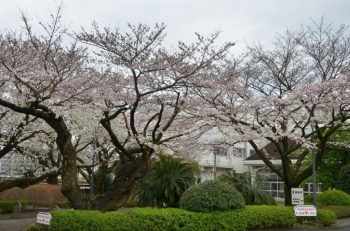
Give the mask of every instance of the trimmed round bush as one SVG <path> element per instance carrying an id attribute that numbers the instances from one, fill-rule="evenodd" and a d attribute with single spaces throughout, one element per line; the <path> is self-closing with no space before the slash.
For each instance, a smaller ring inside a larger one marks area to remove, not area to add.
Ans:
<path id="1" fill-rule="evenodd" d="M 242 196 L 234 186 L 225 183 L 220 181 L 210 180 L 193 186 L 186 190 L 183 194 L 180 200 L 180 208 L 191 211 L 200 212 L 205 212 L 219 210 L 229 210 L 243 208 L 245 204 Z"/>
<path id="2" fill-rule="evenodd" d="M 350 206 L 350 195 L 340 190 L 327 190 L 329 191 L 325 191 L 317 195 L 317 203 L 323 206 L 337 205 Z"/>

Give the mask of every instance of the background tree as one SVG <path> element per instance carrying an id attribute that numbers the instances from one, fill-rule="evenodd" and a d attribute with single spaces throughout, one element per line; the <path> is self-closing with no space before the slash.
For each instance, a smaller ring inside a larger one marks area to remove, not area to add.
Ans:
<path id="1" fill-rule="evenodd" d="M 345 165 L 340 169 L 339 173 L 338 188 L 343 191 L 347 193 L 348 194 L 350 194 L 350 182 L 349 178 L 350 174 L 350 165 L 348 164 L 349 165 Z"/>
<path id="2" fill-rule="evenodd" d="M 30 152 L 26 152 L 24 151 L 35 145 L 39 149 L 43 148 L 43 142 L 37 137 L 45 137 L 46 135 L 45 129 L 39 124 L 37 118 L 26 115 L 18 115 L 8 110 L 4 109 L 0 117 L 1 132 L 0 135 L 0 158 L 5 159 L 7 164 L 3 164 L 1 174 L 10 176 L 11 172 L 15 172 L 18 176 L 23 175 L 24 179 L 19 179 L 13 180 L 3 179 L 0 185 L 1 191 L 5 190 L 11 187 L 26 187 L 32 184 L 38 183 L 47 177 L 47 179 L 53 178 L 57 179 L 57 175 L 59 175 L 59 166 L 55 169 L 50 168 L 46 171 L 42 169 L 44 165 L 40 161 L 40 156 Z"/>
<path id="3" fill-rule="evenodd" d="M 305 28 L 298 32 L 287 31 L 285 35 L 278 35 L 272 49 L 266 49 L 260 43 L 247 47 L 247 52 L 245 56 L 226 63 L 222 68 L 218 68 L 216 72 L 211 72 L 210 76 L 214 84 L 207 83 L 206 87 L 197 87 L 197 94 L 211 106 L 206 109 L 207 118 L 211 118 L 218 127 L 234 140 L 248 141 L 265 164 L 284 181 L 285 205 L 291 205 L 291 187 L 297 187 L 308 177 L 312 174 L 312 166 L 302 166 L 302 162 L 310 152 L 313 145 L 311 141 L 311 124 L 315 121 L 315 129 L 313 133 L 319 142 L 316 154 L 316 167 L 320 166 L 327 149 L 327 144 L 332 134 L 342 127 L 349 118 L 349 76 L 350 38 L 347 32 L 347 26 L 341 25 L 339 29 L 334 32 L 330 26 L 325 26 L 321 20 L 321 24 Z M 281 168 L 275 165 L 272 158 L 268 154 L 256 141 L 263 138 L 273 144 L 282 164 Z"/>
<path id="4" fill-rule="evenodd" d="M 327 190 L 331 188 L 339 188 L 339 177 L 340 169 L 344 166 L 350 164 L 350 159 L 349 134 L 349 128 L 343 127 L 335 132 L 331 137 L 327 145 L 327 150 L 325 155 L 320 166 L 317 170 L 317 181 L 322 183 L 321 186 L 322 190 Z"/>
<path id="5" fill-rule="evenodd" d="M 30 115 L 45 123 L 52 130 L 56 133 L 55 141 L 62 157 L 62 192 L 70 201 L 74 208 L 87 208 L 87 198 L 80 191 L 77 180 L 77 170 L 76 163 L 77 153 L 73 144 L 72 135 L 67 127 L 68 110 L 64 106 L 84 105 L 91 98 L 87 91 L 95 85 L 99 75 L 93 75 L 94 70 L 88 66 L 86 49 L 79 47 L 75 41 L 69 46 L 63 46 L 63 37 L 68 30 L 59 24 L 62 5 L 58 5 L 57 14 L 52 14 L 52 22 L 48 24 L 41 22 L 43 34 L 33 33 L 28 17 L 22 12 L 24 27 L 20 34 L 10 31 L 2 31 L 0 37 L 0 84 L 1 91 L 0 106 L 24 115 Z"/>

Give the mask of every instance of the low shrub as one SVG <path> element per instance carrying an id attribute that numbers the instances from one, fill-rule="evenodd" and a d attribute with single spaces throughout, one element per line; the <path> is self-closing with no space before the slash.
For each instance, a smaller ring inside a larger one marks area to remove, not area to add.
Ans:
<path id="1" fill-rule="evenodd" d="M 47 231 L 49 230 L 49 226 L 40 224 L 31 224 L 33 225 L 29 225 L 25 230 L 26 231 Z"/>
<path id="2" fill-rule="evenodd" d="M 34 207 L 41 206 L 46 206 L 50 207 L 54 206 L 55 202 L 60 201 L 65 201 L 67 200 L 61 192 L 61 185 L 38 184 L 37 185 L 33 185 L 23 189 L 17 187 L 6 190 L 1 193 L 2 198 L 6 200 L 24 200 L 28 201 L 28 203 Z"/>
<path id="3" fill-rule="evenodd" d="M 53 204 L 58 206 L 60 208 L 70 208 L 71 206 L 70 202 L 68 200 L 64 200 L 62 201 L 54 201 Z"/>
<path id="4" fill-rule="evenodd" d="M 22 199 L 23 189 L 18 187 L 15 187 L 4 191 L 0 194 L 2 199 L 5 200 L 20 200 Z"/>
<path id="5" fill-rule="evenodd" d="M 130 230 L 185 230 L 189 231 L 194 230 L 224 230 L 244 231 L 248 229 L 258 228 L 279 227 L 291 227 L 296 221 L 294 213 L 289 207 L 275 206 L 266 206 L 246 206 L 245 208 L 227 211 L 201 212 L 192 212 L 181 209 L 170 208 L 164 209 L 140 208 L 135 209 L 125 212 L 108 212 L 104 213 L 97 211 L 60 210 L 51 212 L 52 216 L 50 231 L 83 230 L 89 231 Z"/>
<path id="6" fill-rule="evenodd" d="M 279 205 L 278 204 L 274 197 L 269 195 L 269 204 L 267 205 L 275 206 Z"/>
<path id="7" fill-rule="evenodd" d="M 342 191 L 338 190 L 327 190 L 317 195 L 317 204 L 321 206 L 341 205 L 344 206 L 350 206 L 350 195 Z"/>
<path id="8" fill-rule="evenodd" d="M 13 212 L 15 205 L 19 202 L 15 200 L 1 200 L 0 203 L 0 209 L 2 212 L 3 213 L 8 213 Z M 22 209 L 27 207 L 28 203 L 27 201 L 21 200 L 20 202 L 22 206 Z"/>
<path id="9" fill-rule="evenodd" d="M 330 226 L 336 223 L 337 219 L 336 213 L 330 210 L 324 209 L 319 209 L 318 212 L 318 218 L 320 223 L 324 226 Z"/>
<path id="10" fill-rule="evenodd" d="M 325 209 L 330 210 L 334 212 L 335 212 L 335 213 L 337 217 L 337 218 L 350 217 L 350 207 L 348 206 L 326 206 L 322 208 Z"/>
<path id="11" fill-rule="evenodd" d="M 226 210 L 243 208 L 245 204 L 242 196 L 237 190 L 234 186 L 225 183 L 220 181 L 211 180 L 200 183 L 191 187 L 184 192 L 180 200 L 180 207 L 186 210 L 200 212 L 204 212 L 220 210 Z"/>

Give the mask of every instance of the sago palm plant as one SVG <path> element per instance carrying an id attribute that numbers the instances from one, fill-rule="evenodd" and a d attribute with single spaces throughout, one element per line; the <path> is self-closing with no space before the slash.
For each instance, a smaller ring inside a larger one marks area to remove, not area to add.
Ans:
<path id="1" fill-rule="evenodd" d="M 276 202 L 273 197 L 271 197 L 268 193 L 264 191 L 264 187 L 263 182 L 259 181 L 258 181 L 252 177 L 250 173 L 241 173 L 241 174 L 234 172 L 223 175 L 221 175 L 218 179 L 218 180 L 223 181 L 236 187 L 237 189 L 242 195 L 245 201 L 246 205 L 260 205 L 265 204 L 270 205 L 274 205 L 277 203 Z"/>
<path id="2" fill-rule="evenodd" d="M 184 162 L 182 159 L 173 157 L 169 155 L 159 155 L 159 160 L 154 163 L 145 177 L 143 181 L 136 189 L 135 195 L 139 201 L 142 205 L 147 205 L 155 203 L 157 207 L 178 207 L 178 203 L 184 191 L 195 183 L 194 171 L 195 172 L 193 165 Z"/>

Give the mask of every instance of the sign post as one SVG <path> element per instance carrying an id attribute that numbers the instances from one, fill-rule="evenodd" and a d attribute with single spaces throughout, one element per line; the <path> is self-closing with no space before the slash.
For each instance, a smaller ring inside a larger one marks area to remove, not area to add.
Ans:
<path id="1" fill-rule="evenodd" d="M 298 216 L 317 216 L 317 210 L 315 206 L 311 205 L 298 205 L 300 206 L 296 206 L 294 207 L 295 215 Z"/>
<path id="2" fill-rule="evenodd" d="M 292 199 L 292 204 L 295 205 L 304 205 L 304 195 L 303 188 L 293 188 L 291 189 Z"/>
<path id="3" fill-rule="evenodd" d="M 312 205 L 298 205 L 294 207 L 295 216 L 300 217 L 312 217 L 310 216 L 316 217 L 316 227 L 318 226 L 318 222 L 317 211 L 316 207 Z M 302 218 L 303 222 L 304 224 L 304 218 Z"/>
<path id="4" fill-rule="evenodd" d="M 37 216 L 37 221 L 35 222 L 39 224 L 50 225 L 51 215 L 50 213 L 40 212 L 39 212 Z"/>

